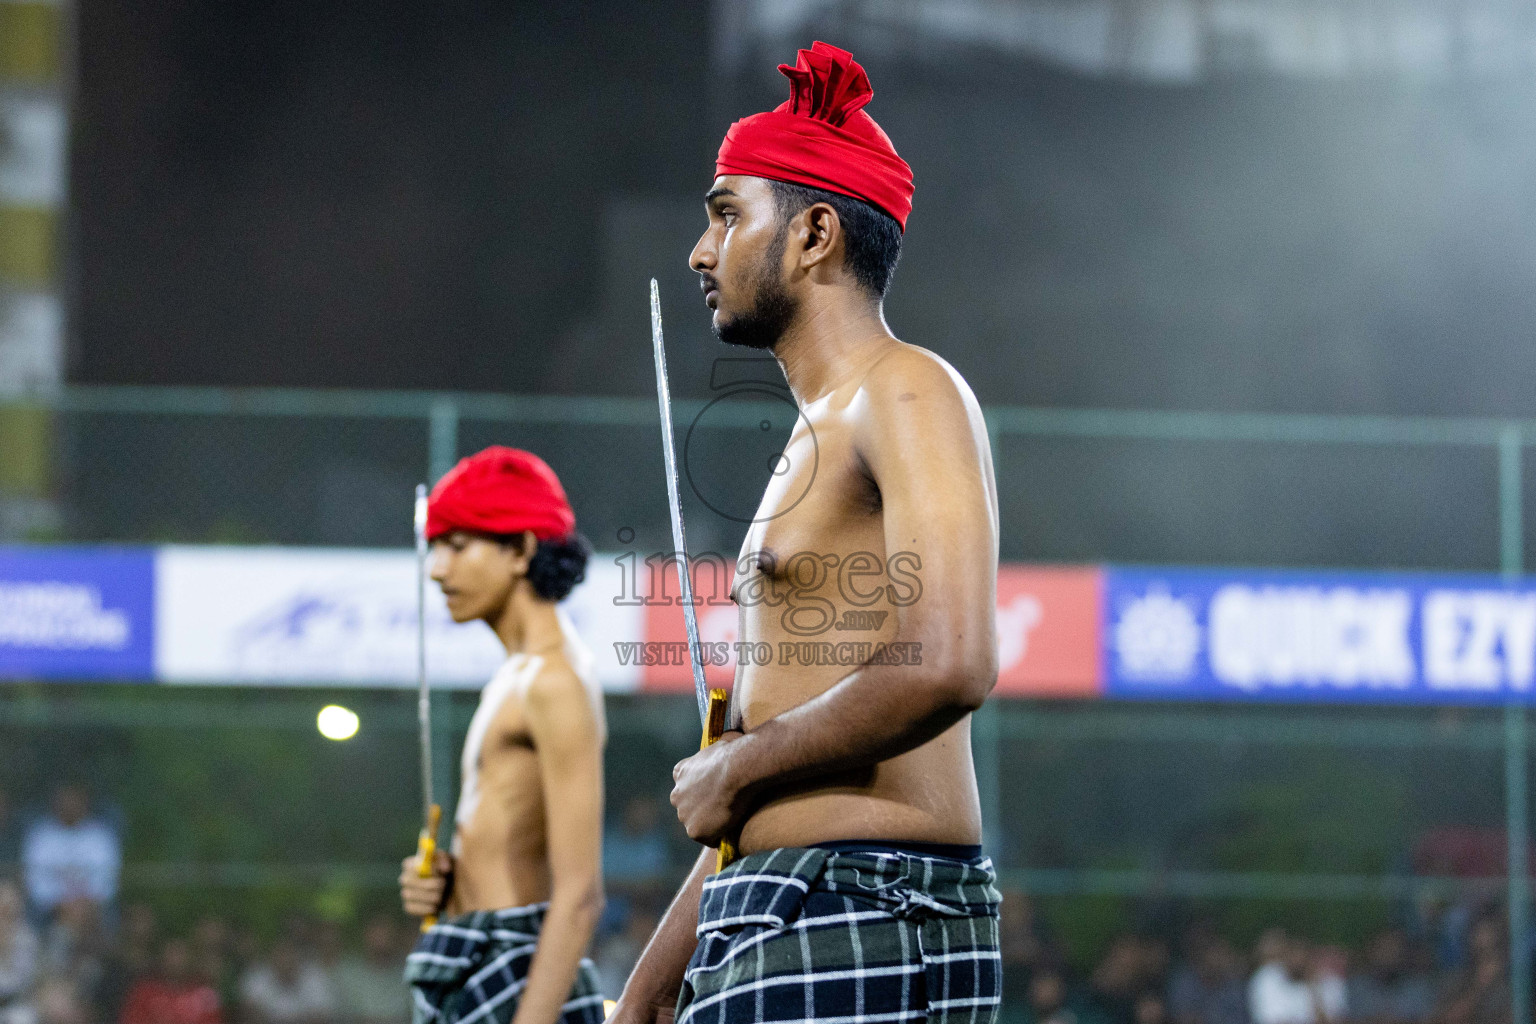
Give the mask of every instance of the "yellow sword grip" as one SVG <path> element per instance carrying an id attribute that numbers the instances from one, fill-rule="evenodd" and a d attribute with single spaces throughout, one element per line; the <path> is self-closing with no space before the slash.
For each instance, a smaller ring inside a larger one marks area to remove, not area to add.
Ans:
<path id="1" fill-rule="evenodd" d="M 422 878 L 432 877 L 437 847 L 437 836 L 441 820 L 442 811 L 439 805 L 433 804 L 430 809 L 428 821 L 418 838 L 418 855 L 419 859 L 418 876 Z M 425 932 L 437 923 L 437 915 L 433 914 L 422 918 L 421 931 Z"/>
<path id="2" fill-rule="evenodd" d="M 708 711 L 700 749 L 707 748 L 721 738 L 725 730 L 729 699 L 729 693 L 723 689 L 711 689 L 709 692 Z M 736 857 L 735 842 L 723 838 L 717 848 L 717 873 L 730 864 Z"/>

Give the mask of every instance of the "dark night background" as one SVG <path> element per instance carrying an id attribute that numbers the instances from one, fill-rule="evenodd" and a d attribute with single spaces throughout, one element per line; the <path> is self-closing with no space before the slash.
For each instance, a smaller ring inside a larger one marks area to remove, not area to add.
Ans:
<path id="1" fill-rule="evenodd" d="M 648 395 L 644 278 L 661 276 L 672 336 L 685 346 L 679 392 L 702 393 L 712 343 L 684 260 L 698 229 L 714 151 L 729 120 L 780 101 L 786 86 L 773 69 L 791 50 L 749 56 L 743 76 L 720 72 L 711 57 L 711 4 L 451 5 L 434 7 L 236 2 L 132 5 L 86 0 L 80 5 L 81 78 L 71 178 L 78 239 L 71 379 L 89 382 L 268 384 Z M 852 46 L 868 65 L 877 95 L 870 109 L 916 169 L 916 209 L 887 312 L 896 332 L 955 361 L 986 403 L 1374 412 L 1530 414 L 1536 318 L 1536 144 L 1527 122 L 1536 86 L 1524 80 L 1299 80 L 1252 74 L 1182 87 L 1083 77 L 1014 58 L 939 49 L 916 60 Z"/>

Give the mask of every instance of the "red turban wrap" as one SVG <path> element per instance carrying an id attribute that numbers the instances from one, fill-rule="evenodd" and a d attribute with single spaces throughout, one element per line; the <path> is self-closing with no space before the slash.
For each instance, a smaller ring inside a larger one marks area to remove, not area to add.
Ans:
<path id="1" fill-rule="evenodd" d="M 751 115 L 731 125 L 717 156 L 717 175 L 738 174 L 768 178 L 847 195 L 870 204 L 891 215 L 904 230 L 911 210 L 914 187 L 911 168 L 897 153 L 888 136 L 863 109 L 874 95 L 865 71 L 848 52 L 818 41 L 811 50 L 799 50 L 796 66 L 780 65 L 779 69 L 791 82 L 791 98 L 773 111 Z"/>
<path id="2" fill-rule="evenodd" d="M 531 530 L 539 540 L 563 540 L 574 532 L 575 518 L 559 479 L 545 462 L 529 452 L 495 445 L 462 460 L 438 481 L 428 500 L 427 539 L 433 539 L 456 529 L 488 534 L 509 535 Z"/>

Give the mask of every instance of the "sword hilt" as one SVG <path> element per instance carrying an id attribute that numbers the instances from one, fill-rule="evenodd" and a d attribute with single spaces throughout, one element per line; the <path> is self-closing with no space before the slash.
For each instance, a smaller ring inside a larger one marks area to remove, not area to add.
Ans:
<path id="1" fill-rule="evenodd" d="M 437 839 L 442 813 L 441 807 L 434 803 L 430 808 L 427 821 L 418 838 L 418 854 L 419 860 L 418 877 L 427 878 L 432 876 L 434 869 L 435 855 L 437 851 Z M 437 914 L 429 914 L 422 919 L 420 930 L 425 933 L 438 922 Z"/>
<path id="2" fill-rule="evenodd" d="M 729 695 L 726 690 L 717 688 L 709 690 L 707 715 L 701 743 L 701 750 L 710 746 L 721 738 L 726 730 L 726 721 L 729 703 Z M 717 851 L 717 874 L 736 859 L 736 845 L 731 839 L 721 839 Z"/>

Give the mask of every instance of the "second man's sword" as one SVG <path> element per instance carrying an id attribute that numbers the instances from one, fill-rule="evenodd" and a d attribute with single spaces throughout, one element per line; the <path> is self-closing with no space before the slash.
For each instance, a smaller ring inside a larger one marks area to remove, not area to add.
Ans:
<path id="1" fill-rule="evenodd" d="M 426 588 L 428 549 L 426 535 L 429 499 L 426 485 L 417 485 L 414 507 L 414 534 L 416 559 L 418 710 L 423 827 L 418 839 L 419 877 L 429 878 L 433 873 L 442 808 L 434 800 L 431 707 L 431 697 L 426 664 Z M 436 914 L 423 918 L 421 928 L 424 932 L 436 923 Z"/>

